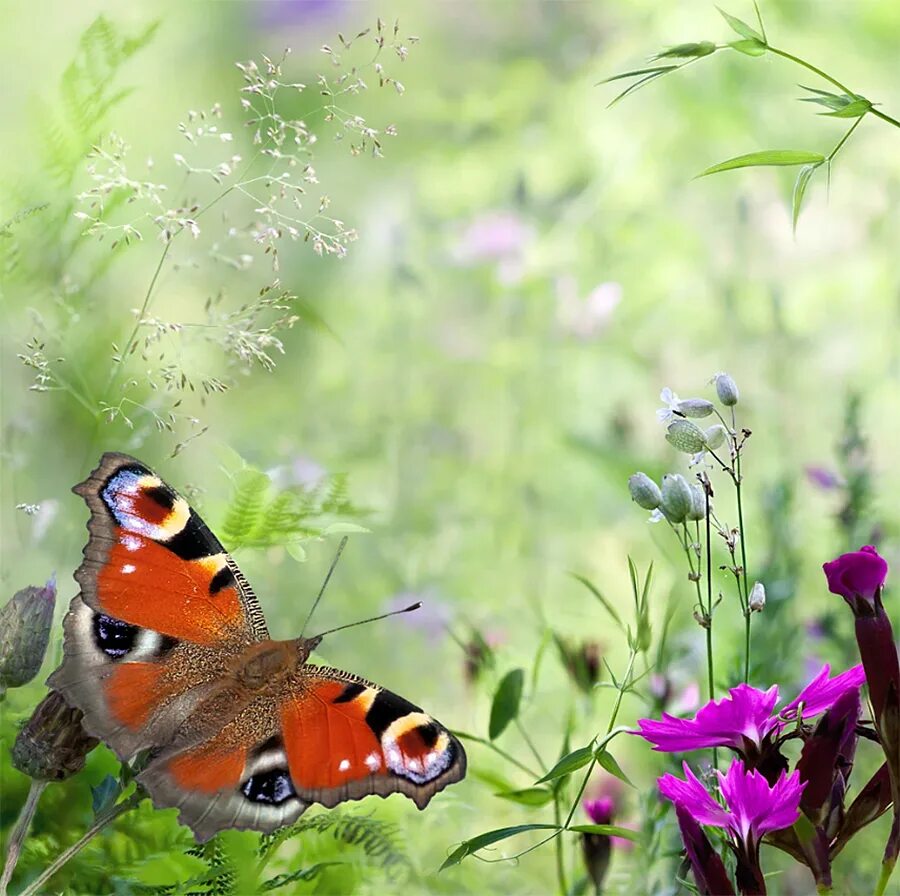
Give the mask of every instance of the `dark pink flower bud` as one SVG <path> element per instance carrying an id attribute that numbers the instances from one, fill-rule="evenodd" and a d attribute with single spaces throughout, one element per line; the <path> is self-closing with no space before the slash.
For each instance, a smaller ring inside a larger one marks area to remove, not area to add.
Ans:
<path id="1" fill-rule="evenodd" d="M 721 858 L 711 845 L 700 825 L 686 808 L 676 804 L 676 813 L 683 842 L 688 860 L 691 866 L 698 892 L 703 896 L 734 896 L 734 889 Z"/>
<path id="2" fill-rule="evenodd" d="M 865 601 L 874 607 L 876 602 L 880 603 L 880 591 L 884 583 L 888 570 L 888 565 L 872 546 L 864 546 L 858 551 L 844 554 L 822 565 L 830 591 L 845 598 L 856 614 L 860 600 Z"/>

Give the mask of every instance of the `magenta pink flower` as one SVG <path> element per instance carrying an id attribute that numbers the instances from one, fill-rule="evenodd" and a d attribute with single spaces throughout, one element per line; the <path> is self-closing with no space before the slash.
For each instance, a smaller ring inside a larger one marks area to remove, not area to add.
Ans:
<path id="1" fill-rule="evenodd" d="M 722 746 L 734 749 L 745 757 L 758 755 L 767 737 L 779 735 L 788 721 L 796 717 L 799 704 L 803 702 L 803 718 L 809 719 L 827 710 L 846 691 L 859 687 L 866 680 L 861 664 L 829 679 L 830 667 L 826 664 L 801 693 L 778 714 L 773 714 L 778 698 L 778 686 L 774 685 L 764 692 L 744 683 L 732 689 L 725 698 L 707 703 L 692 719 L 679 719 L 664 712 L 660 721 L 639 719 L 640 735 L 653 744 L 656 751 L 678 752 Z"/>
<path id="2" fill-rule="evenodd" d="M 845 598 L 852 608 L 860 598 L 872 604 L 885 581 L 888 570 L 888 565 L 872 546 L 863 546 L 860 550 L 844 554 L 822 565 L 830 591 Z"/>
<path id="3" fill-rule="evenodd" d="M 738 879 L 740 891 L 765 893 L 765 882 L 759 863 L 759 845 L 764 835 L 793 825 L 800 817 L 800 801 L 805 784 L 801 783 L 799 771 L 788 775 L 783 771 L 772 786 L 759 771 L 747 770 L 742 760 L 734 759 L 725 775 L 717 771 L 718 784 L 725 806 L 717 802 L 691 771 L 687 763 L 683 764 L 686 781 L 668 773 L 658 780 L 659 791 L 676 805 L 682 814 L 688 814 L 700 824 L 725 829 L 738 859 Z"/>

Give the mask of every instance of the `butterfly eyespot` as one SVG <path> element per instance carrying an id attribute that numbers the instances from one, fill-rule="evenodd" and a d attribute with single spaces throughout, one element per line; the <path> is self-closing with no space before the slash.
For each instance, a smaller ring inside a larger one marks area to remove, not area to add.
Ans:
<path id="1" fill-rule="evenodd" d="M 136 643 L 139 631 L 138 627 L 99 613 L 95 613 L 93 619 L 93 635 L 96 646 L 108 656 L 114 659 L 119 659 L 133 650 Z"/>
<path id="2" fill-rule="evenodd" d="M 285 769 L 274 768 L 267 771 L 252 775 L 241 786 L 241 791 L 248 800 L 255 802 L 273 805 L 279 805 L 296 796 L 290 777 Z"/>

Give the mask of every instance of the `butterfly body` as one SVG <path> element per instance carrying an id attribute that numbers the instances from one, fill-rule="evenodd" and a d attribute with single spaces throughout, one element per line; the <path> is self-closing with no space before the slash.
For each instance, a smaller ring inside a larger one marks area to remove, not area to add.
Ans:
<path id="1" fill-rule="evenodd" d="M 179 807 L 180 817 L 202 841 L 227 826 L 269 831 L 295 820 L 312 802 L 331 807 L 344 800 L 402 792 L 423 808 L 437 791 L 465 776 L 466 759 L 461 744 L 444 726 L 404 699 L 353 674 L 308 662 L 321 638 L 272 641 L 255 595 L 235 563 L 187 502 L 144 465 L 127 455 L 106 454 L 90 477 L 75 489 L 92 509 L 85 558 L 75 577 L 81 587 L 65 620 L 65 661 L 47 683 L 84 712 L 84 726 L 127 761 L 146 749 L 149 761 L 137 777 L 158 807 Z"/>

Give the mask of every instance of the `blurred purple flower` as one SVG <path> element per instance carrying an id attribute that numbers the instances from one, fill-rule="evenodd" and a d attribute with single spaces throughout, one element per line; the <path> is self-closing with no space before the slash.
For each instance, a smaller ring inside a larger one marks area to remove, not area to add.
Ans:
<path id="1" fill-rule="evenodd" d="M 600 283 L 583 298 L 579 295 L 574 277 L 566 276 L 558 279 L 556 287 L 557 303 L 557 319 L 565 332 L 577 338 L 585 340 L 597 337 L 605 330 L 622 298 L 623 292 L 621 284 L 611 281 Z"/>
<path id="2" fill-rule="evenodd" d="M 264 28 L 307 27 L 317 22 L 333 18 L 347 5 L 339 0 L 254 0 L 251 6 L 259 24 Z"/>
<path id="3" fill-rule="evenodd" d="M 432 589 L 425 589 L 421 591 L 404 591 L 398 593 L 387 601 L 383 612 L 392 612 L 400 610 L 419 600 L 423 604 L 419 610 L 399 616 L 400 620 L 411 629 L 421 633 L 431 641 L 436 641 L 445 635 L 447 626 L 452 617 L 452 612 L 449 605 L 436 596 L 436 591 Z"/>
<path id="4" fill-rule="evenodd" d="M 299 487 L 307 491 L 315 489 L 322 484 L 328 474 L 326 469 L 310 457 L 304 456 L 298 456 L 286 464 L 275 467 L 268 471 L 268 476 L 277 487 L 281 489 Z"/>
<path id="5" fill-rule="evenodd" d="M 807 478 L 812 484 L 825 491 L 832 490 L 840 486 L 842 481 L 838 474 L 831 470 L 825 467 L 816 465 L 806 465 L 805 470 Z"/>
<path id="6" fill-rule="evenodd" d="M 497 210 L 483 213 L 471 221 L 461 235 L 453 251 L 454 257 L 463 265 L 494 263 L 499 281 L 508 285 L 518 282 L 523 274 L 525 250 L 534 237 L 534 231 L 514 212 Z"/>

